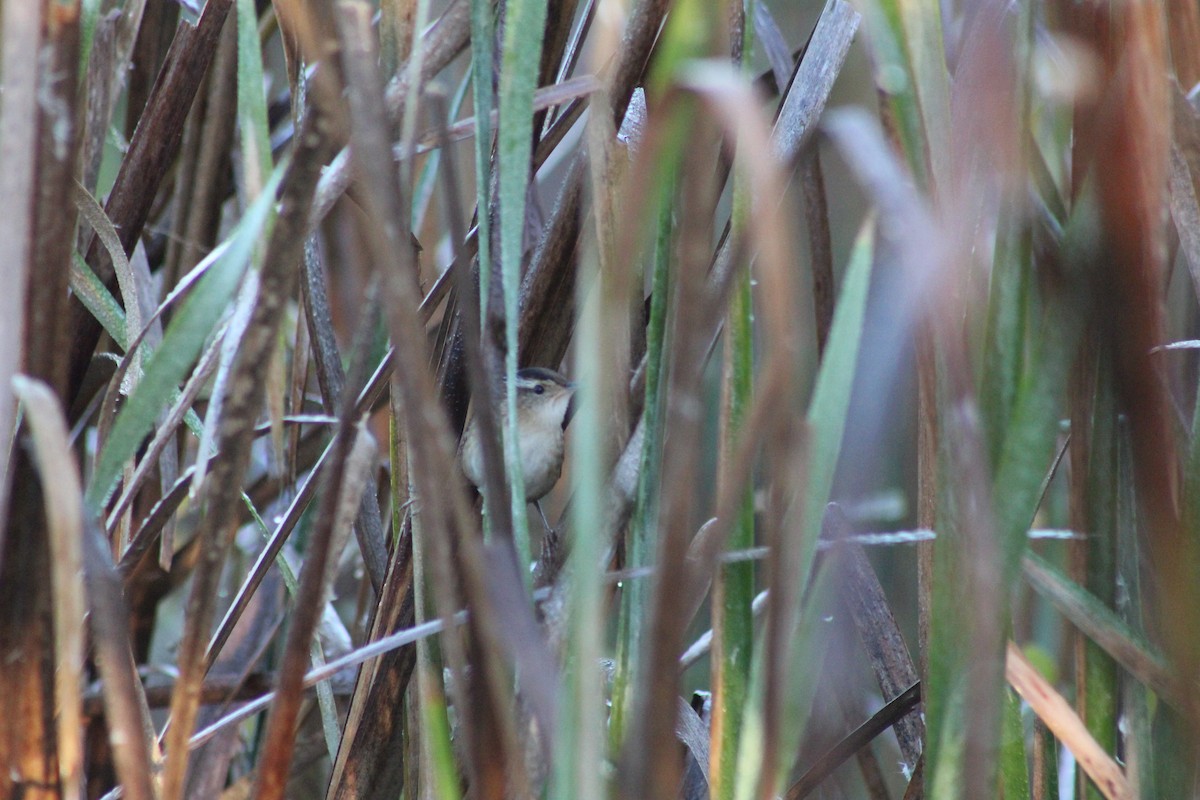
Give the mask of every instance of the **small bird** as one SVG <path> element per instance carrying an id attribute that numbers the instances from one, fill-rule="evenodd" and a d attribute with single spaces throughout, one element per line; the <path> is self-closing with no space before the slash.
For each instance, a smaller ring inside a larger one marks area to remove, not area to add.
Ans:
<path id="1" fill-rule="evenodd" d="M 564 458 L 564 432 L 572 414 L 575 384 L 553 370 L 542 368 L 525 368 L 516 372 L 517 419 L 521 465 L 527 501 L 534 503 L 547 530 L 551 528 L 540 505 L 540 499 L 549 493 L 560 477 Z M 484 480 L 484 462 L 478 429 L 474 416 L 463 432 L 460 457 L 463 472 L 472 485 L 479 488 Z"/>

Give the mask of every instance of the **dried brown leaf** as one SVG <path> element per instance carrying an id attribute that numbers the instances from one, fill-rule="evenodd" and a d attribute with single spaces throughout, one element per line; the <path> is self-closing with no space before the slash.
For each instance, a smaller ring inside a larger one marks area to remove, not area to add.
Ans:
<path id="1" fill-rule="evenodd" d="M 1077 762 L 1108 800 L 1132 800 L 1133 796 L 1123 771 L 1112 758 L 1099 745 L 1069 703 L 1034 668 L 1014 643 L 1010 642 L 1007 650 L 1006 673 L 1008 682 L 1029 704 L 1037 715 L 1063 744 L 1074 754 Z"/>

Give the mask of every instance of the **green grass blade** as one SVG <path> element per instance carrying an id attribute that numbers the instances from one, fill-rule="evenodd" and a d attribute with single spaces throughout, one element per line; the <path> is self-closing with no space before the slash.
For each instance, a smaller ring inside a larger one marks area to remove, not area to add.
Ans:
<path id="1" fill-rule="evenodd" d="M 79 12 L 80 18 L 80 38 L 78 79 L 82 82 L 86 75 L 91 51 L 102 3 L 101 0 L 81 0 Z"/>
<path id="2" fill-rule="evenodd" d="M 445 697 L 440 684 L 430 673 L 424 661 L 419 668 L 418 682 L 420 691 L 421 715 L 424 726 L 420 733 L 428 766 L 432 774 L 427 779 L 427 785 L 433 787 L 433 796 L 441 800 L 456 800 L 461 797 L 460 781 L 456 764 Z"/>
<path id="3" fill-rule="evenodd" d="M 993 501 L 997 534 L 1004 549 L 1003 577 L 1005 586 L 1010 586 L 1015 579 L 1028 542 L 1027 531 L 1031 524 L 1041 493 L 1041 486 L 1052 458 L 1058 423 L 1061 416 L 1067 375 L 1073 362 L 1082 331 L 1082 325 L 1064 292 L 1062 296 L 1051 298 L 1034 335 L 1041 335 L 1018 386 L 1012 417 L 1008 424 L 995 474 Z"/>
<path id="4" fill-rule="evenodd" d="M 1080 577 L 1088 593 L 1111 610 L 1115 605 L 1116 571 L 1115 554 L 1117 519 L 1118 466 L 1116 456 L 1118 449 L 1118 410 L 1112 371 L 1104 358 L 1093 374 L 1090 425 L 1076 432 L 1073 420 L 1073 435 L 1088 438 L 1088 463 L 1079 465 L 1086 479 L 1085 505 L 1087 540 L 1073 544 L 1082 551 L 1084 574 Z M 1115 662 L 1097 643 L 1086 640 L 1083 651 L 1083 671 L 1076 674 L 1082 679 L 1076 687 L 1076 701 L 1090 733 L 1107 752 L 1115 752 L 1119 692 Z M 1084 796 L 1092 800 L 1100 800 L 1102 794 L 1093 786 L 1087 786 L 1081 775 Z"/>
<path id="5" fill-rule="evenodd" d="M 504 454 L 510 482 L 514 536 L 523 576 L 528 577 L 527 566 L 531 560 L 526 501 L 519 454 L 516 409 L 516 375 L 518 360 L 518 293 L 522 267 L 526 201 L 530 177 L 530 162 L 533 130 L 532 105 L 542 48 L 546 14 L 546 0 L 512 0 L 507 6 L 499 92 L 499 215 L 501 250 L 501 268 L 505 314 L 505 403 Z"/>
<path id="6" fill-rule="evenodd" d="M 552 797 L 567 800 L 599 800 L 607 795 L 601 778 L 604 743 L 600 673 L 596 668 L 601 655 L 603 576 L 597 566 L 602 560 L 600 536 L 576 536 L 571 552 L 568 638 L 564 670 L 566 701 L 560 704 L 561 720 Z M 604 516 L 607 472 L 605 466 L 606 422 L 610 417 L 604 402 L 604 389 L 606 356 L 604 322 L 611 307 L 599 268 L 599 253 L 593 244 L 581 259 L 581 277 L 577 289 L 577 307 L 581 309 L 575 363 L 581 387 L 572 455 L 574 495 L 572 503 L 572 530 L 582 531 Z"/>
<path id="7" fill-rule="evenodd" d="M 874 220 L 868 219 L 859 231 L 846 269 L 827 344 L 808 411 L 807 420 L 811 433 L 808 481 L 803 499 L 801 557 L 799 562 L 805 575 L 810 571 L 820 533 L 825 507 L 829 499 L 840 452 L 859 354 L 874 252 Z"/>
<path id="8" fill-rule="evenodd" d="M 263 70 L 263 64 L 258 31 L 258 19 L 254 0 L 236 0 L 238 46 L 237 67 L 237 102 L 244 184 L 244 202 L 249 203 L 257 198 L 272 167 L 272 159 Z"/>
<path id="9" fill-rule="evenodd" d="M 1177 696 L 1178 691 L 1163 655 L 1155 650 L 1141 635 L 1127 624 L 1101 600 L 1065 576 L 1048 561 L 1035 553 L 1030 552 L 1024 558 L 1024 574 L 1033 589 L 1048 600 L 1078 629 L 1120 662 L 1126 670 L 1157 693 L 1169 699 Z"/>
<path id="10" fill-rule="evenodd" d="M 812 702 L 826 653 L 826 644 L 832 627 L 825 623 L 826 603 L 834 570 L 823 568 L 830 562 L 823 562 L 814 573 L 806 601 L 798 617 L 788 661 L 790 682 L 784 698 L 785 708 L 782 713 L 783 729 L 780 733 L 779 751 L 785 756 L 779 762 L 779 773 L 774 786 L 784 786 L 810 715 Z M 740 742 L 734 797 L 738 800 L 753 800 L 760 788 L 763 754 L 765 745 L 763 711 L 765 688 L 765 637 L 760 637 L 756 643 Z"/>
<path id="11" fill-rule="evenodd" d="M 1116 518 L 1115 543 L 1118 590 L 1115 605 L 1121 620 L 1138 633 L 1144 633 L 1141 580 L 1141 545 L 1137 524 L 1133 471 L 1128 424 L 1118 424 Z M 1151 690 L 1138 680 L 1122 680 L 1120 684 L 1122 693 L 1121 702 L 1127 721 L 1124 758 L 1131 785 L 1137 797 L 1150 797 L 1159 756 L 1153 748 Z"/>
<path id="12" fill-rule="evenodd" d="M 69 280 L 71 289 L 87 309 L 121 348 L 127 349 L 129 341 L 127 336 L 125 311 L 104 284 L 79 254 L 74 253 Z"/>
<path id="13" fill-rule="evenodd" d="M 216 327 L 245 272 L 255 247 L 265 233 L 275 201 L 275 192 L 287 166 L 285 161 L 276 169 L 263 193 L 248 210 L 231 236 L 229 244 L 196 284 L 173 317 L 163 336 L 162 343 L 145 365 L 142 379 L 117 416 L 110 435 L 101 453 L 87 493 L 87 504 L 97 513 L 116 484 L 124 463 L 133 456 L 145 435 L 152 429 L 162 408 L 178 390 L 179 384 L 201 351 L 208 336 Z"/>
<path id="14" fill-rule="evenodd" d="M 664 356 L 673 222 L 670 187 L 674 186 L 674 178 L 665 178 L 658 184 L 663 188 L 659 206 L 651 288 L 651 304 L 647 330 L 646 377 L 643 419 L 645 433 L 641 458 L 636 504 L 626 538 L 626 564 L 632 568 L 650 566 L 656 547 L 655 524 L 658 514 L 658 487 L 662 455 L 665 399 L 663 361 Z M 645 581 L 634 580 L 623 583 L 617 627 L 616 664 L 612 694 L 612 715 L 609 727 L 610 746 L 614 752 L 619 750 L 628 719 L 633 709 L 637 659 L 642 650 L 642 625 L 648 614 L 649 587 Z"/>
<path id="15" fill-rule="evenodd" d="M 979 396 L 992 465 L 997 463 L 1013 409 L 1024 358 L 1027 298 L 1029 283 L 1030 245 L 1027 231 L 1010 219 L 1001 223 L 1002 229 L 998 232 L 988 297 L 986 328 Z"/>
<path id="16" fill-rule="evenodd" d="M 711 736 L 710 797 L 725 800 L 733 798 L 736 787 L 737 761 L 740 745 L 742 712 L 747 702 L 754 640 L 754 621 L 752 607 L 755 594 L 755 568 L 749 561 L 720 568 L 714 578 L 712 593 L 713 629 L 712 673 L 713 697 Z M 753 298 L 750 270 L 742 270 L 732 292 L 726 322 L 727 330 L 724 371 L 725 399 L 722 410 L 721 470 L 729 467 L 752 400 L 754 356 Z M 747 549 L 755 545 L 754 487 L 751 480 L 744 488 L 730 532 L 728 547 L 733 550 Z M 735 179 L 732 224 L 735 231 L 744 231 L 751 205 L 748 182 L 740 171 Z M 747 0 L 743 18 L 742 71 L 748 73 L 746 63 L 753 59 L 755 0 Z"/>
<path id="17" fill-rule="evenodd" d="M 825 511 L 830 495 L 839 458 L 862 339 L 874 254 L 874 219 L 867 219 L 861 227 L 851 252 L 807 415 L 809 448 L 806 481 L 799 499 L 799 577 L 814 574 L 813 565 Z M 793 669 L 786 695 L 792 712 L 783 716 L 783 728 L 780 733 L 780 770 L 789 771 L 805 725 L 818 668 L 814 665 L 812 675 L 801 674 L 806 670 Z M 815 657 L 810 650 L 822 655 L 824 648 L 818 645 L 823 626 L 817 625 L 815 607 L 824 600 L 821 584 L 815 577 L 811 587 L 801 578 L 801 596 L 808 595 L 808 610 L 801 614 L 793 643 L 793 663 L 800 663 L 797 659 Z M 787 775 L 780 774 L 778 786 Z"/>
<path id="18" fill-rule="evenodd" d="M 713 679 L 711 798 L 732 798 L 734 793 L 742 714 L 746 702 L 753 649 L 754 620 L 751 607 L 755 594 L 755 573 L 753 561 L 727 565 L 720 569 L 713 583 L 713 647 L 711 660 Z M 727 469 L 732 461 L 751 401 L 753 381 L 754 349 L 752 286 L 749 270 L 742 270 L 733 289 L 727 314 L 724 374 L 725 398 L 722 410 L 721 469 Z M 742 489 L 727 547 L 732 550 L 747 549 L 755 545 L 754 495 L 752 481 Z M 734 194 L 734 224 L 739 229 L 743 228 L 750 200 L 740 179 Z"/>
<path id="19" fill-rule="evenodd" d="M 755 573 L 753 561 L 724 565 L 713 584 L 713 641 L 712 662 L 714 690 L 713 703 L 713 759 L 711 796 L 715 798 L 733 798 L 742 711 L 746 704 L 753 644 L 754 622 L 751 607 L 755 593 Z M 753 346 L 751 284 L 748 272 L 743 272 L 734 291 L 727 320 L 726 363 L 727 418 L 722 437 L 724 459 L 731 459 L 750 403 L 752 386 Z M 755 546 L 755 526 L 753 487 L 749 484 L 744 487 L 730 534 L 728 547 L 732 550 L 743 550 Z"/>
<path id="20" fill-rule="evenodd" d="M 894 129 L 910 170 L 921 187 L 928 188 L 932 181 L 927 144 L 924 136 L 922 116 L 916 83 L 908 57 L 902 17 L 898 3 L 887 0 L 872 0 L 862 4 L 859 9 L 864 18 L 864 28 L 870 32 L 868 43 L 878 86 L 881 92 L 883 107 L 894 121 Z"/>
<path id="21" fill-rule="evenodd" d="M 1011 691 L 1006 689 L 1003 707 L 1001 748 L 998 775 L 1002 793 L 1005 798 L 1026 798 L 1030 796 L 1030 783 L 1025 748 L 1025 738 L 1021 715 L 1020 699 Z"/>
<path id="22" fill-rule="evenodd" d="M 942 27 L 942 12 L 939 3 L 934 0 L 882 0 L 891 7 L 888 16 L 899 21 L 909 60 L 913 90 L 919 111 L 924 142 L 930 160 L 929 168 L 934 188 L 947 186 L 950 151 L 950 91 Z"/>
<path id="23" fill-rule="evenodd" d="M 807 479 L 794 503 L 797 513 L 789 515 L 799 529 L 797 580 L 802 584 L 798 596 L 808 596 L 808 604 L 797 617 L 796 627 L 792 634 L 793 665 L 823 654 L 823 627 L 815 623 L 814 603 L 821 603 L 823 582 L 814 576 L 811 587 L 805 577 L 813 573 L 813 564 L 825 509 L 833 484 L 860 350 L 874 251 L 874 220 L 868 219 L 860 229 L 845 273 L 826 348 L 807 415 L 809 445 Z M 748 799 L 758 787 L 762 759 L 763 733 L 762 707 L 765 653 L 760 641 L 755 650 L 750 685 L 739 750 L 735 797 Z M 781 716 L 779 768 L 783 774 L 790 770 L 806 722 L 817 670 L 816 661 L 810 669 L 792 668 L 784 694 L 789 711 Z M 781 785 L 785 775 L 776 776 L 775 785 Z M 827 571 L 816 570 L 818 577 Z"/>

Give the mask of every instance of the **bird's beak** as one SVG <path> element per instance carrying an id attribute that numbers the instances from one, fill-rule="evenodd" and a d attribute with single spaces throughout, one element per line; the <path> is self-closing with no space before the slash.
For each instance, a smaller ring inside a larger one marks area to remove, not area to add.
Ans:
<path id="1" fill-rule="evenodd" d="M 572 418 L 578 407 L 577 394 L 575 394 L 576 383 L 572 382 L 566 386 L 572 393 L 569 399 L 562 423 L 562 428 L 565 430 Z"/>

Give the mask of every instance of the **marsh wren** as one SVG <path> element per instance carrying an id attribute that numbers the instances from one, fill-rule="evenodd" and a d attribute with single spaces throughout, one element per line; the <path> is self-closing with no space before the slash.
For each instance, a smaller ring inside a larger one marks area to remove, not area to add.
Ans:
<path id="1" fill-rule="evenodd" d="M 575 385 L 555 371 L 543 368 L 525 368 L 516 372 L 517 420 L 521 466 L 527 501 L 534 503 L 547 530 L 551 528 L 540 505 L 540 499 L 549 493 L 560 477 L 564 458 L 564 432 L 569 420 Z M 476 420 L 472 418 L 463 433 L 460 454 L 462 469 L 471 484 L 479 488 L 484 480 L 483 457 Z"/>

